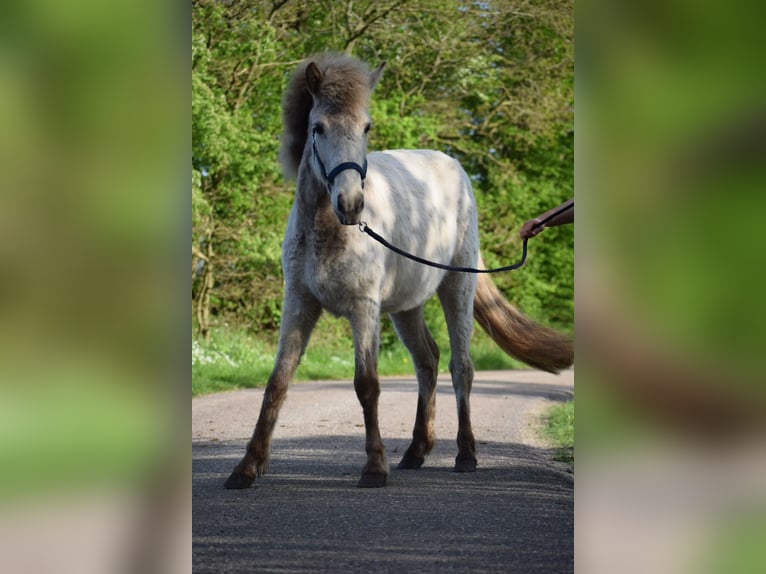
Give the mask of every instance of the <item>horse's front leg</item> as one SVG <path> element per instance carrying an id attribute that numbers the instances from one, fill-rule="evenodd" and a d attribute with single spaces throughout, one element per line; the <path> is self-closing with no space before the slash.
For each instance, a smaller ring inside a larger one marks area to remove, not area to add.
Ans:
<path id="1" fill-rule="evenodd" d="M 388 465 L 385 455 L 385 448 L 380 433 L 378 418 L 378 401 L 380 390 L 377 368 L 379 340 L 379 307 L 374 301 L 365 301 L 356 310 L 355 314 L 351 318 L 355 351 L 355 368 L 354 387 L 363 410 L 365 429 L 365 447 L 367 455 L 367 461 L 357 486 L 365 488 L 385 487 L 388 474 Z"/>
<path id="2" fill-rule="evenodd" d="M 288 386 L 308 342 L 311 333 L 322 311 L 320 304 L 309 294 L 304 292 L 300 297 L 293 293 L 286 292 L 283 304 L 282 319 L 280 330 L 279 345 L 274 367 L 265 390 L 259 417 L 253 434 L 247 446 L 246 454 L 236 466 L 225 483 L 226 489 L 241 489 L 250 487 L 257 476 L 264 474 L 268 463 L 271 439 L 278 415 L 287 393 Z"/>

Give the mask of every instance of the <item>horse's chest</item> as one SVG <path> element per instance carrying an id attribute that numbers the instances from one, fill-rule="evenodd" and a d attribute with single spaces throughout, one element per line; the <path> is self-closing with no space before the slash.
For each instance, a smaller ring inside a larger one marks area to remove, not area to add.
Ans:
<path id="1" fill-rule="evenodd" d="M 368 263 L 363 256 L 350 249 L 341 242 L 324 241 L 319 237 L 308 235 L 298 244 L 292 246 L 290 273 L 300 273 L 300 280 L 326 309 L 337 315 L 347 315 L 353 308 L 354 302 L 360 298 L 374 296 L 374 281 L 370 281 L 370 275 L 364 271 Z"/>
<path id="2" fill-rule="evenodd" d="M 362 261 L 358 258 L 333 254 L 323 257 L 316 253 L 308 262 L 307 268 L 308 270 L 307 277 L 312 291 L 325 307 L 334 312 L 343 314 L 345 307 L 354 299 L 360 296 L 367 295 L 367 284 Z"/>

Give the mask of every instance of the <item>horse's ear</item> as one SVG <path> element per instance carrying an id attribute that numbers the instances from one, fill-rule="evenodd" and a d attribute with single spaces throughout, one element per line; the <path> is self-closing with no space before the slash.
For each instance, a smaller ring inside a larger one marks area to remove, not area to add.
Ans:
<path id="1" fill-rule="evenodd" d="M 382 75 L 384 67 L 386 63 L 383 62 L 374 70 L 370 73 L 370 79 L 369 81 L 370 89 L 373 89 L 375 87 Z"/>
<path id="2" fill-rule="evenodd" d="M 323 75 L 315 63 L 312 60 L 308 65 L 305 72 L 306 81 L 309 92 L 314 96 L 318 96 Z"/>

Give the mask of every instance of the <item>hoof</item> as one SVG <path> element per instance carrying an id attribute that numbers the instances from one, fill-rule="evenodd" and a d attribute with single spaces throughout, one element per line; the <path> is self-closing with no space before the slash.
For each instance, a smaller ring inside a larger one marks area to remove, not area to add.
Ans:
<path id="1" fill-rule="evenodd" d="M 375 473 L 367 473 L 363 474 L 361 478 L 357 484 L 357 487 L 362 488 L 378 488 L 386 486 L 387 477 L 385 474 Z"/>
<path id="2" fill-rule="evenodd" d="M 399 469 L 419 469 L 423 465 L 424 461 L 424 457 L 419 457 L 412 455 L 405 454 L 399 463 L 397 467 Z"/>
<path id="3" fill-rule="evenodd" d="M 233 472 L 226 481 L 224 485 L 225 489 L 243 489 L 250 488 L 254 482 L 255 478 L 237 472 Z"/>
<path id="4" fill-rule="evenodd" d="M 462 473 L 475 472 L 477 467 L 477 460 L 473 457 L 467 457 L 461 458 L 459 455 L 455 460 L 454 472 Z"/>

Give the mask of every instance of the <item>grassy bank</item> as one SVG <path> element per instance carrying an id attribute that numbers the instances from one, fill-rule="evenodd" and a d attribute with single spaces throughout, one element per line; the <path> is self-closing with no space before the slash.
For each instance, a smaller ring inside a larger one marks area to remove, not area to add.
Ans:
<path id="1" fill-rule="evenodd" d="M 220 328 L 214 330 L 208 343 L 193 341 L 192 346 L 192 396 L 233 389 L 264 386 L 272 369 L 277 346 L 275 340 L 257 336 L 242 329 Z M 354 365 L 353 344 L 344 321 L 327 316 L 321 319 L 295 376 L 296 380 L 342 379 L 353 377 Z M 471 352 L 476 370 L 524 368 L 523 364 L 508 357 L 482 332 L 477 327 L 472 341 Z M 384 330 L 379 358 L 379 375 L 393 375 L 412 374 L 414 371 L 409 354 L 395 336 L 387 336 Z M 440 370 L 448 373 L 449 347 L 445 329 L 434 329 L 434 334 L 441 350 Z"/>
<path id="2" fill-rule="evenodd" d="M 572 400 L 552 408 L 548 413 L 545 420 L 545 425 L 543 429 L 543 434 L 552 444 L 558 451 L 556 459 L 570 464 L 574 462 L 574 400 Z"/>

